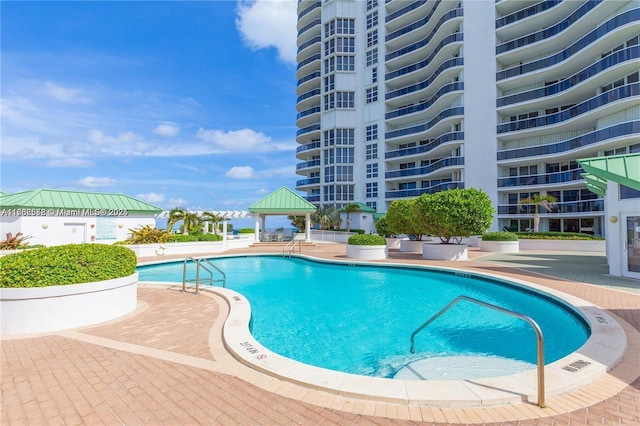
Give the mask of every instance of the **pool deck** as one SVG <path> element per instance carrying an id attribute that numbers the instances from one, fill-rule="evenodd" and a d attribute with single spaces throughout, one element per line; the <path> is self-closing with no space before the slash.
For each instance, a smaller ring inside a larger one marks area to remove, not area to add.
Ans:
<path id="1" fill-rule="evenodd" d="M 240 363 L 225 350 L 221 337 L 223 323 L 228 313 L 228 304 L 220 297 L 206 290 L 199 296 L 180 292 L 178 287 L 139 285 L 138 308 L 134 313 L 105 324 L 50 334 L 22 336 L 1 336 L 1 425 L 116 424 L 214 424 L 218 425 L 361 424 L 383 425 L 434 424 L 490 424 L 529 425 L 640 424 L 640 352 L 637 335 L 640 330 L 640 282 L 607 276 L 604 255 L 588 253 L 526 251 L 516 254 L 484 253 L 471 248 L 469 262 L 440 262 L 423 260 L 419 254 L 390 250 L 389 259 L 380 262 L 417 264 L 459 268 L 523 280 L 572 295 L 593 303 L 619 318 L 628 331 L 629 345 L 625 358 L 610 373 L 575 391 L 547 398 L 547 408 L 542 409 L 531 403 L 455 408 L 396 404 L 350 398 L 310 389 L 263 374 Z M 303 248 L 302 254 L 325 259 L 346 260 L 344 244 L 319 244 Z M 235 254 L 279 252 L 279 248 L 260 248 L 230 250 L 221 254 Z"/>

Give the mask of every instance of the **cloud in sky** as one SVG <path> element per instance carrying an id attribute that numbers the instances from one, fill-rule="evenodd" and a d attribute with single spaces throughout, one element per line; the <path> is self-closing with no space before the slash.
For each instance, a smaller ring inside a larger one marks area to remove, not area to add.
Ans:
<path id="1" fill-rule="evenodd" d="M 276 48 L 280 59 L 289 64 L 296 64 L 297 48 L 296 44 L 297 2 L 292 0 L 256 0 L 254 1 L 242 1 L 238 2 L 236 25 L 245 43 L 251 48 L 255 50 L 272 47 Z"/>
<path id="2" fill-rule="evenodd" d="M 137 193 L 136 198 L 140 199 L 149 203 L 160 203 L 164 201 L 165 199 L 165 195 L 161 193 L 157 193 L 151 192 L 150 193 L 144 194 L 138 194 Z"/>
<path id="3" fill-rule="evenodd" d="M 236 179 L 246 179 L 250 178 L 254 176 L 254 169 L 249 166 L 235 166 L 225 173 L 225 176 Z"/>
<path id="4" fill-rule="evenodd" d="M 92 161 L 80 158 L 74 158 L 65 158 L 53 159 L 49 161 L 45 164 L 46 167 L 59 168 L 89 168 L 94 166 L 94 163 Z"/>
<path id="5" fill-rule="evenodd" d="M 168 137 L 173 137 L 177 135 L 180 131 L 180 127 L 172 123 L 164 123 L 160 124 L 153 129 L 153 133 L 161 136 Z"/>
<path id="6" fill-rule="evenodd" d="M 249 129 L 243 129 L 235 131 L 209 130 L 200 128 L 196 136 L 200 139 L 216 147 L 225 152 L 248 152 L 263 151 L 271 148 L 267 145 L 271 140 L 271 138 L 262 133 Z"/>
<path id="7" fill-rule="evenodd" d="M 90 188 L 96 188 L 112 186 L 116 185 L 116 180 L 110 178 L 104 177 L 98 177 L 88 176 L 82 179 L 81 179 L 76 182 L 79 186 Z"/>
<path id="8" fill-rule="evenodd" d="M 48 95 L 61 102 L 68 103 L 76 103 L 87 104 L 91 103 L 91 99 L 87 97 L 81 95 L 80 89 L 76 89 L 68 88 L 50 81 L 46 81 L 44 84 L 45 93 Z"/>

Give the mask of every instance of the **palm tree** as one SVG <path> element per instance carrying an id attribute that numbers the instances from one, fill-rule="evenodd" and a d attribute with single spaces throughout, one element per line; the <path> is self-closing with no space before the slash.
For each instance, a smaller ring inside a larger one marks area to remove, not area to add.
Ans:
<path id="1" fill-rule="evenodd" d="M 170 232 L 175 224 L 180 221 L 183 221 L 182 230 L 183 235 L 187 235 L 191 232 L 197 231 L 199 226 L 202 224 L 202 220 L 200 218 L 196 213 L 190 212 L 186 210 L 179 207 L 177 207 L 169 211 L 169 216 L 167 226 L 167 231 Z"/>
<path id="2" fill-rule="evenodd" d="M 342 211 L 347 213 L 347 218 L 346 220 L 347 224 L 346 228 L 346 232 L 350 232 L 350 219 L 349 214 L 352 212 L 359 212 L 361 211 L 360 206 L 356 203 L 350 203 L 342 209 Z"/>
<path id="3" fill-rule="evenodd" d="M 300 232 L 305 231 L 306 227 L 306 221 L 305 216 L 295 216 L 291 215 L 287 218 L 291 221 L 291 225 L 295 228 L 299 230 Z"/>
<path id="4" fill-rule="evenodd" d="M 202 221 L 207 222 L 211 222 L 213 225 L 213 230 L 214 234 L 218 235 L 218 226 L 219 222 L 223 220 L 224 218 L 218 215 L 211 211 L 204 211 L 201 215 L 200 217 Z"/>
<path id="5" fill-rule="evenodd" d="M 313 215 L 313 219 L 314 223 L 319 224 L 322 230 L 326 230 L 333 229 L 340 226 L 341 220 L 339 214 L 332 205 L 330 205 L 323 207 L 318 207 L 316 211 Z"/>
<path id="6" fill-rule="evenodd" d="M 534 205 L 534 213 L 533 217 L 534 223 L 534 232 L 539 232 L 539 207 L 545 208 L 548 212 L 552 212 L 553 205 L 556 201 L 555 197 L 548 195 L 541 196 L 540 194 L 534 194 L 533 197 L 524 198 L 520 200 L 519 204 L 521 209 L 523 205 Z"/>

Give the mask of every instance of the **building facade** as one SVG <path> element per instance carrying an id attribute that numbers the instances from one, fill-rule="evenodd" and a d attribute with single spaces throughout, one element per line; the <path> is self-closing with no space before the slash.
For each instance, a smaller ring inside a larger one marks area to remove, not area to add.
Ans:
<path id="1" fill-rule="evenodd" d="M 531 230 L 533 206 L 520 205 L 521 199 L 550 195 L 556 199 L 551 211 L 541 211 L 540 230 L 585 232 L 605 235 L 604 198 L 588 190 L 577 159 L 640 152 L 640 40 L 640 1 L 508 0 L 490 1 L 406 0 L 303 0 L 298 2 L 297 137 L 297 190 L 305 192 L 308 202 L 340 208 L 357 201 L 384 213 L 392 201 L 451 188 L 477 187 L 487 192 L 497 210 L 493 229 Z"/>

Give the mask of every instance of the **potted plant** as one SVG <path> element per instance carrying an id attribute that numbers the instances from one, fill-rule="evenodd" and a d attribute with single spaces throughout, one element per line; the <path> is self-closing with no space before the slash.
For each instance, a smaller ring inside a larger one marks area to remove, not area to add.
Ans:
<path id="1" fill-rule="evenodd" d="M 40 333 L 86 326 L 113 319 L 134 311 L 137 305 L 137 287 L 138 275 L 136 271 L 137 258 L 133 251 L 123 246 L 99 244 L 70 244 L 61 246 L 45 247 L 0 257 L 0 309 L 2 334 Z"/>
<path id="2" fill-rule="evenodd" d="M 423 258 L 438 260 L 467 260 L 467 244 L 461 244 L 463 238 L 467 238 L 473 235 L 482 234 L 491 226 L 494 210 L 488 195 L 482 191 L 475 188 L 461 189 L 457 188 L 430 194 L 424 194 L 415 201 L 417 206 L 415 220 L 421 221 L 431 235 L 437 236 L 440 240 L 440 244 L 423 244 Z"/>
<path id="3" fill-rule="evenodd" d="M 358 234 L 349 237 L 347 245 L 347 257 L 351 258 L 373 260 L 386 259 L 387 255 L 386 239 L 380 235 L 366 234 Z"/>
<path id="4" fill-rule="evenodd" d="M 377 234 L 385 238 L 387 247 L 396 249 L 400 247 L 400 240 L 397 235 L 392 232 L 389 228 L 386 216 L 382 216 L 374 223 L 376 230 Z"/>
<path id="5" fill-rule="evenodd" d="M 512 232 L 500 231 L 496 232 L 488 232 L 482 235 L 482 237 L 480 245 L 481 251 L 507 253 L 515 253 L 519 252 L 519 240 L 518 235 Z"/>
<path id="6" fill-rule="evenodd" d="M 400 242 L 400 251 L 405 252 L 421 252 L 423 243 L 423 238 L 427 233 L 424 221 L 415 221 L 416 215 L 416 198 L 412 199 L 405 199 L 393 201 L 390 206 L 385 217 L 387 222 L 389 231 L 395 234 L 399 235 L 403 234 L 408 236 L 408 239 L 402 239 Z"/>

